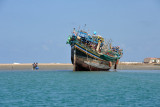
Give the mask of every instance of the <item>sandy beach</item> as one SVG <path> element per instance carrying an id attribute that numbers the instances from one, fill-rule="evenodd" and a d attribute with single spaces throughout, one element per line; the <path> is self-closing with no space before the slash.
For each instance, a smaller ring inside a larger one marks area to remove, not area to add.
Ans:
<path id="1" fill-rule="evenodd" d="M 160 65 L 148 64 L 128 64 L 120 63 L 118 66 L 117 70 L 160 70 Z M 69 64 L 65 64 L 64 62 L 64 64 L 48 63 L 39 63 L 38 66 L 39 66 L 39 70 L 71 70 L 73 69 L 73 65 L 68 63 Z M 0 70 L 32 70 L 32 63 L 25 63 L 23 64 L 0 64 Z M 113 70 L 113 67 L 112 68 Z"/>
<path id="2" fill-rule="evenodd" d="M 72 64 L 61 64 L 47 63 L 40 63 L 39 65 L 38 63 L 39 70 L 72 70 Z M 26 63 L 24 64 L 0 64 L 0 70 L 32 70 L 32 63 Z"/>
<path id="3" fill-rule="evenodd" d="M 140 63 L 135 64 L 137 63 L 123 64 L 125 63 L 119 63 L 118 68 L 118 70 L 160 70 L 160 65 L 156 64 L 158 65 L 154 64 L 150 64 Z"/>

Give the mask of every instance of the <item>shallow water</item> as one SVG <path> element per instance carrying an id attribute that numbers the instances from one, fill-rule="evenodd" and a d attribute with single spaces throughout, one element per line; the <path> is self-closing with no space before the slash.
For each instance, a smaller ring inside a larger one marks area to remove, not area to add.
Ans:
<path id="1" fill-rule="evenodd" d="M 84 106 L 91 107 L 97 106 L 100 107 L 109 107 L 113 106 L 132 107 L 149 107 L 153 106 L 156 107 L 160 106 L 160 71 L 136 71 L 132 70 L 128 71 L 122 70 L 124 71 L 110 72 L 83 72 L 61 71 L 0 71 L 0 107 L 9 106 L 50 106 L 61 106 L 86 107 Z"/>

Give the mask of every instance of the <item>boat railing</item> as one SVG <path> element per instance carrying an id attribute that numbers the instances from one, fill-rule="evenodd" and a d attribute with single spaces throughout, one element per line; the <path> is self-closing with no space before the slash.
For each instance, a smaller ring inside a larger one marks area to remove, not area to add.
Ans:
<path id="1" fill-rule="evenodd" d="M 91 53 L 102 55 L 100 54 L 105 54 L 105 55 L 109 54 L 113 57 L 118 57 L 116 56 L 120 57 L 121 56 L 121 52 L 119 51 L 116 52 L 111 49 L 106 49 L 108 50 L 101 48 L 98 53 L 96 50 L 96 49 L 95 45 L 97 44 L 91 43 L 87 43 L 86 41 L 84 42 L 81 37 L 80 39 L 79 36 L 72 35 L 70 42 L 71 40 L 71 44 L 76 44 L 76 43 L 80 45 L 86 49 L 86 50 L 91 51 L 93 52 Z"/>

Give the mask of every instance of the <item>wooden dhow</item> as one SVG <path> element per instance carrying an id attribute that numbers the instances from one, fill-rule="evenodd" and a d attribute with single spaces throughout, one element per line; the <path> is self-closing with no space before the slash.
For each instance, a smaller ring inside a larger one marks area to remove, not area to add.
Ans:
<path id="1" fill-rule="evenodd" d="M 76 31 L 74 27 L 74 29 L 71 36 L 68 37 L 67 44 L 70 44 L 71 48 L 71 59 L 73 66 L 73 71 L 108 71 L 114 64 L 114 69 L 117 69 L 117 66 L 120 58 L 122 57 L 123 51 L 119 46 L 113 47 L 112 48 L 111 41 L 104 41 L 104 38 L 99 35 L 97 35 L 95 31 L 92 37 L 89 33 L 82 30 L 80 30 Z"/>

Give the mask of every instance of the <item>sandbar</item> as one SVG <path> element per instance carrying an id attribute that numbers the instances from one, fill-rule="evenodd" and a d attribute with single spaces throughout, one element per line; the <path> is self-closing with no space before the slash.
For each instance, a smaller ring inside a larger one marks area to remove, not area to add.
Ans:
<path id="1" fill-rule="evenodd" d="M 119 63 L 117 70 L 160 70 L 160 64 L 146 64 L 142 63 L 136 64 L 128 63 L 130 64 L 123 63 Z M 69 63 L 59 63 L 61 64 L 53 63 L 40 63 L 38 64 L 39 70 L 45 71 L 48 70 L 71 70 L 72 72 L 73 68 L 73 65 Z M 28 70 L 33 70 L 32 67 L 32 63 L 21 63 L 19 64 L 0 64 L 0 70 L 25 70 L 30 71 Z M 114 66 L 111 68 L 114 69 Z"/>

